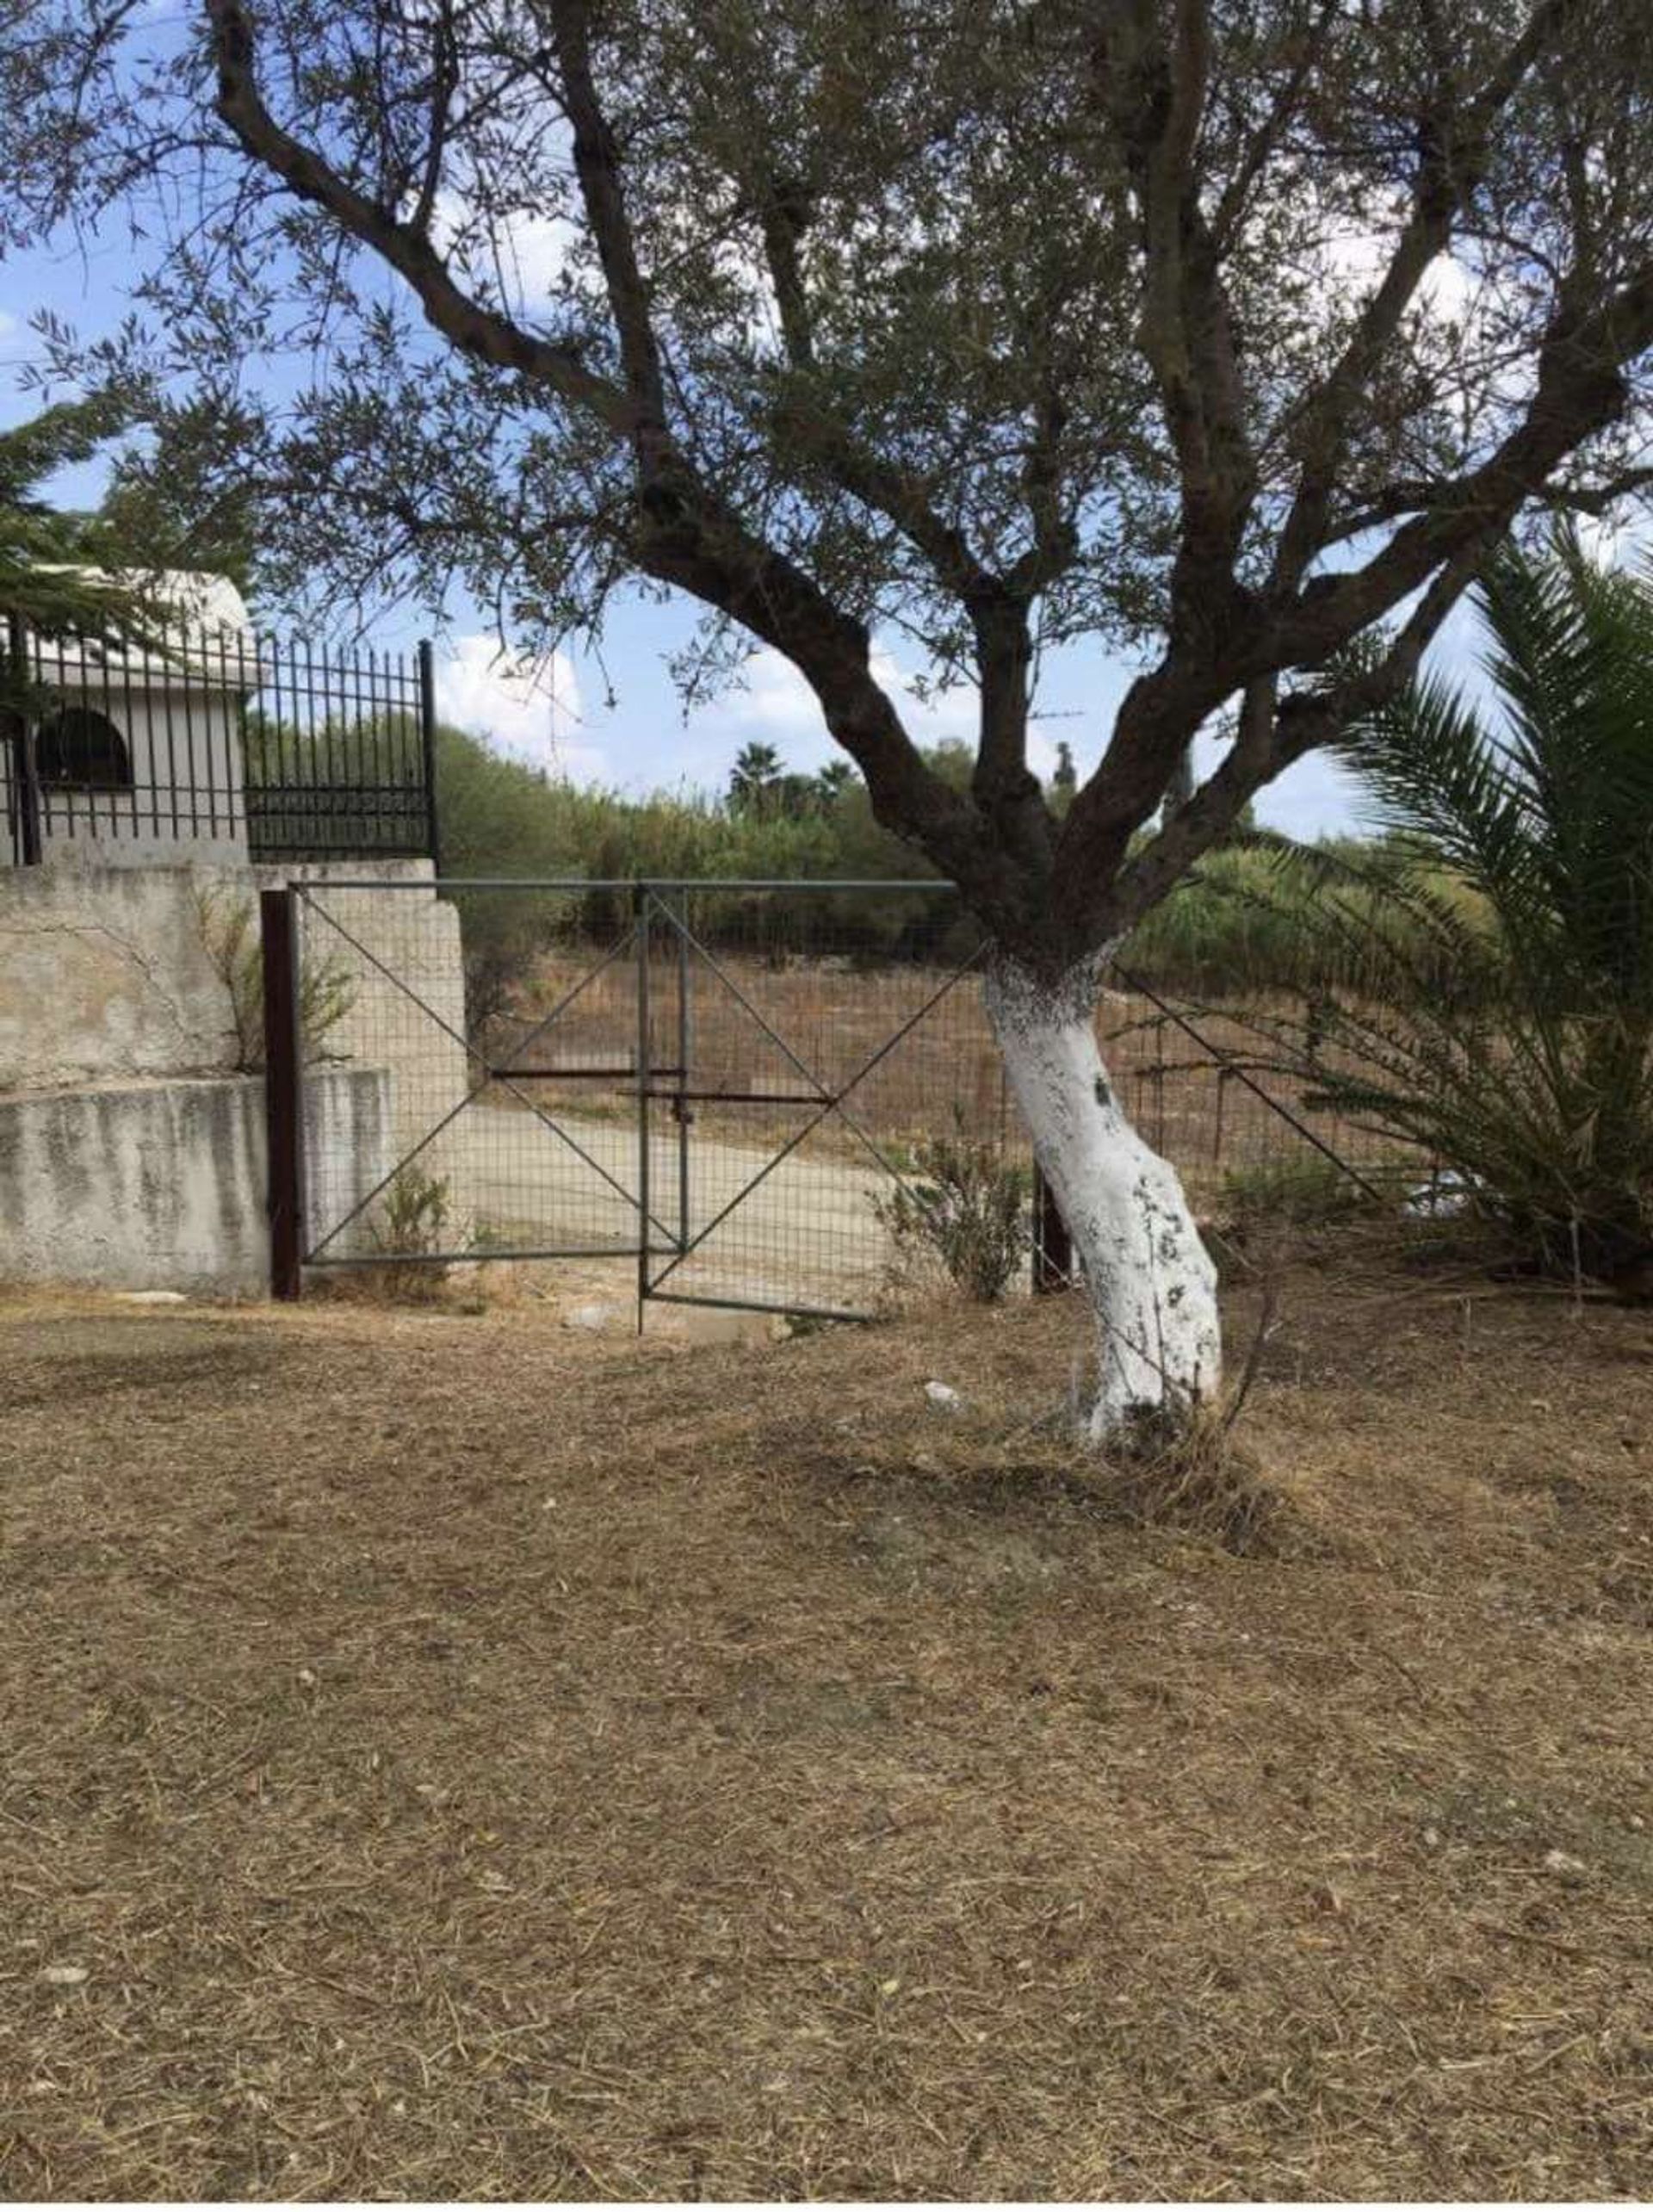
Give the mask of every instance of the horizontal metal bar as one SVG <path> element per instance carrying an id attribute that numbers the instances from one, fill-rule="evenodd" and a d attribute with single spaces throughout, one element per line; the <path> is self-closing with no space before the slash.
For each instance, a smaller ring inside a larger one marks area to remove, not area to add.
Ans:
<path id="1" fill-rule="evenodd" d="M 759 891 L 764 892 L 957 893 L 957 886 L 944 879 L 766 879 L 703 877 L 676 879 L 497 877 L 436 877 L 436 889 L 444 890 L 531 891 L 579 893 L 591 891 L 699 892 Z M 386 884 L 369 879 L 336 879 L 329 888 L 356 889 L 430 889 L 432 878 L 418 884 Z M 672 918 L 668 914 L 661 918 L 669 926 Z"/>
<path id="2" fill-rule="evenodd" d="M 422 844 L 385 841 L 368 846 L 359 841 L 331 845 L 320 840 L 307 840 L 301 846 L 286 840 L 268 843 L 257 838 L 248 839 L 249 859 L 261 865 L 286 867 L 326 864 L 337 861 L 357 862 L 375 857 L 388 861 L 418 860 L 428 857 Z M 186 842 L 195 833 L 180 832 L 177 842 Z M 391 887 L 383 884 L 355 886 L 381 889 Z M 296 888 L 291 880 L 283 888 Z M 430 888 L 427 878 L 423 888 Z"/>
<path id="3" fill-rule="evenodd" d="M 592 1068 L 572 1067 L 528 1068 L 508 1066 L 489 1069 L 486 1072 L 489 1076 L 502 1079 L 562 1081 L 608 1081 L 634 1078 L 636 1072 L 635 1063 Z M 654 1072 L 668 1075 L 678 1074 L 680 1070 L 671 1068 L 655 1068 Z"/>
<path id="4" fill-rule="evenodd" d="M 371 890 L 377 892 L 430 891 L 433 886 L 440 890 L 533 891 L 579 894 L 594 891 L 633 892 L 636 887 L 632 879 L 554 879 L 517 877 L 422 878 L 390 882 L 379 879 L 329 878 L 325 884 L 313 887 L 299 882 L 291 887 L 296 889 Z"/>
<path id="5" fill-rule="evenodd" d="M 275 785 L 255 778 L 245 785 L 250 802 L 262 813 L 276 816 L 283 812 L 344 811 L 386 807 L 398 812 L 417 802 L 423 788 L 412 780 L 393 780 L 377 783 L 347 783 L 333 779 Z"/>
<path id="6" fill-rule="evenodd" d="M 788 1317 L 794 1316 L 846 1323 L 869 1324 L 876 1317 L 868 1311 L 821 1307 L 799 1304 L 675 1293 L 650 1288 L 645 1294 L 647 1302 L 726 1310 L 771 1313 Z"/>
<path id="7" fill-rule="evenodd" d="M 430 1254 L 392 1251 L 367 1255 L 323 1255 L 305 1256 L 301 1264 L 306 1267 L 334 1268 L 473 1264 L 495 1260 L 513 1261 L 571 1259 L 637 1259 L 641 1249 L 635 1244 L 618 1245 L 605 1244 L 551 1248 L 522 1248 L 502 1246 Z M 656 1252 L 663 1248 L 656 1243 L 648 1249 Z"/>
<path id="8" fill-rule="evenodd" d="M 825 1091 L 806 1094 L 779 1094 L 751 1090 L 680 1089 L 674 1087 L 649 1090 L 647 1094 L 651 1099 L 687 1103 L 712 1102 L 817 1106 L 837 1105 L 836 1096 Z"/>
<path id="9" fill-rule="evenodd" d="M 696 891 L 735 890 L 796 892 L 843 891 L 957 893 L 957 888 L 950 879 L 750 878 L 702 877 L 675 879 L 643 879 L 642 888 L 648 890 Z"/>

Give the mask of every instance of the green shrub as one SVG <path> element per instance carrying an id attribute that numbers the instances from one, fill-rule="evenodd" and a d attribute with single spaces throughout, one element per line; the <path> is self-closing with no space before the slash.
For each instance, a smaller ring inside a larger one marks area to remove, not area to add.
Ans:
<path id="1" fill-rule="evenodd" d="M 264 1006 L 263 954 L 253 902 L 217 888 L 197 894 L 196 908 L 201 942 L 229 997 L 239 1073 L 258 1073 L 264 1067 Z M 331 956 L 319 960 L 306 954 L 300 961 L 299 1019 L 301 1050 L 306 1060 L 326 1060 L 325 1040 L 355 1007 L 356 980 L 344 960 Z"/>
<path id="2" fill-rule="evenodd" d="M 381 1195 L 369 1224 L 369 1235 L 375 1250 L 384 1255 L 384 1265 L 368 1271 L 377 1286 L 388 1296 L 401 1299 L 426 1299 L 439 1294 L 445 1270 L 433 1257 L 444 1249 L 453 1211 L 449 1180 L 428 1174 L 413 1163 L 406 1163 L 396 1171 Z"/>
<path id="3" fill-rule="evenodd" d="M 1031 1175 L 1025 1168 L 1007 1160 L 998 1147 L 969 1138 L 959 1131 L 950 1136 L 919 1139 L 908 1149 L 911 1178 L 874 1200 L 875 1215 L 891 1237 L 899 1266 L 930 1256 L 938 1260 L 955 1286 L 975 1302 L 992 1303 L 1001 1298 L 1031 1250 Z"/>

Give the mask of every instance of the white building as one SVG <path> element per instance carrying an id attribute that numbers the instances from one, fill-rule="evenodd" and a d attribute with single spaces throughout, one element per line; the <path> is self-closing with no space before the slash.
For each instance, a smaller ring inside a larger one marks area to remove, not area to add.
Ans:
<path id="1" fill-rule="evenodd" d="M 199 862 L 244 862 L 249 858 L 242 729 L 245 703 L 263 686 L 260 650 L 238 591 L 221 577 L 173 571 L 159 589 L 173 614 L 144 646 L 98 637 L 47 638 L 24 633 L 18 641 L 38 705 L 27 730 L 16 728 L 3 750 L 3 803 L 15 864 L 94 846 L 100 864 L 188 858 Z"/>

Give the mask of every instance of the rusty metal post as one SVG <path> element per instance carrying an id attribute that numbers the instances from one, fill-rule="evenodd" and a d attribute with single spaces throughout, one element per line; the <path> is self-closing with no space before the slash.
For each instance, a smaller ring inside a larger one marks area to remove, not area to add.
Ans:
<path id="1" fill-rule="evenodd" d="M 653 900 L 650 888 L 640 880 L 632 886 L 636 948 L 636 1007 L 635 1091 L 638 1122 L 637 1199 L 638 1238 L 636 1290 L 636 1328 L 639 1336 L 644 1333 L 647 1304 L 652 1291 L 650 1230 L 651 1210 L 651 1042 L 650 934 Z"/>
<path id="2" fill-rule="evenodd" d="M 267 1205 L 270 1243 L 270 1291 L 277 1300 L 295 1300 L 301 1295 L 303 1244 L 302 1197 L 302 1063 L 296 893 L 290 889 L 262 891 L 260 897 L 263 967 L 268 1184 Z"/>
<path id="3" fill-rule="evenodd" d="M 20 615 L 8 615 L 4 660 L 8 687 L 15 694 L 9 716 L 11 722 L 9 773 L 9 777 L 14 861 L 27 867 L 39 864 L 42 856 L 41 811 L 33 726 L 28 703 L 30 666 L 28 629 Z"/>

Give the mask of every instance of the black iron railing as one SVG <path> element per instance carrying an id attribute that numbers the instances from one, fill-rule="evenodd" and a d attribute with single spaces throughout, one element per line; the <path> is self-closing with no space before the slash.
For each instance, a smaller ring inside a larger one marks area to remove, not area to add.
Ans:
<path id="1" fill-rule="evenodd" d="M 147 628 L 141 641 L 106 635 L 36 636 L 13 619 L 3 651 L 6 740 L 0 754 L 9 859 L 27 865 L 71 844 L 125 848 L 118 857 L 164 857 L 168 848 L 275 861 L 438 856 L 431 656 L 428 644 L 411 654 L 371 648 L 347 653 L 204 623 Z"/>

